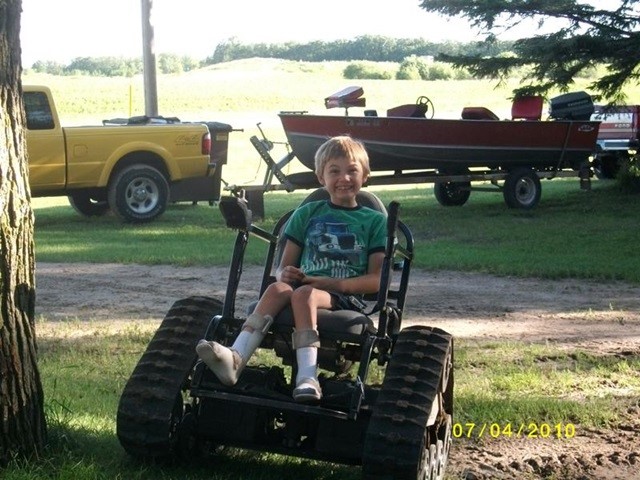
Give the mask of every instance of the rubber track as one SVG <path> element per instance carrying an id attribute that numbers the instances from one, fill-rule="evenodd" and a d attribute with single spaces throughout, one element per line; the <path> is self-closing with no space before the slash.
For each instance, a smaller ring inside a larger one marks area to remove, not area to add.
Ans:
<path id="1" fill-rule="evenodd" d="M 400 479 L 416 480 L 418 474 L 417 470 L 423 451 L 422 442 L 432 404 L 441 389 L 441 378 L 446 363 L 452 360 L 452 336 L 439 329 L 419 326 L 403 329 L 398 335 L 379 395 L 368 427 L 363 452 L 363 478 L 367 480 Z"/>
<path id="2" fill-rule="evenodd" d="M 127 382 L 120 399 L 117 416 L 117 435 L 121 444 L 128 454 L 141 459 L 166 458 L 174 454 L 171 436 L 171 418 L 177 396 L 180 394 L 196 360 L 195 347 L 199 339 L 203 338 L 211 319 L 222 311 L 222 302 L 209 297 L 195 296 L 176 301 L 169 310 Z"/>

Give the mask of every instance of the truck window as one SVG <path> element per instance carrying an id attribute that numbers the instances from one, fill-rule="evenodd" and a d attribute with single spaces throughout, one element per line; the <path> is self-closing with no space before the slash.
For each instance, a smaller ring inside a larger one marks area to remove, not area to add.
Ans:
<path id="1" fill-rule="evenodd" d="M 27 128 L 30 130 L 43 130 L 56 128 L 48 99 L 45 93 L 41 92 L 25 92 L 23 97 L 24 101 L 27 124 Z"/>

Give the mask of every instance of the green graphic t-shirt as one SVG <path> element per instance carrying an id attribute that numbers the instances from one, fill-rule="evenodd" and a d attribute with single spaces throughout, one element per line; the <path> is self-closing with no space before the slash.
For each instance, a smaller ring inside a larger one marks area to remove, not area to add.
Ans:
<path id="1" fill-rule="evenodd" d="M 367 207 L 359 206 L 352 208 L 341 207 L 324 200 L 304 204 L 294 212 L 289 221 L 284 233 L 287 238 L 302 248 L 300 267 L 305 274 L 311 276 L 323 276 L 337 278 L 347 278 L 364 275 L 367 271 L 369 254 L 384 251 L 386 243 L 386 215 Z"/>

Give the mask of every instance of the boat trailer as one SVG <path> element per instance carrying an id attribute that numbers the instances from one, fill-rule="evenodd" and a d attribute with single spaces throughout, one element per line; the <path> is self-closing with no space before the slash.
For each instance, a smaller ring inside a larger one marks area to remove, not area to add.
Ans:
<path id="1" fill-rule="evenodd" d="M 536 170 L 525 167 L 518 167 L 510 170 L 481 168 L 470 168 L 465 171 L 449 172 L 435 169 L 419 170 L 398 170 L 386 172 L 372 172 L 365 186 L 425 184 L 434 184 L 434 194 L 438 202 L 444 206 L 460 206 L 466 203 L 472 191 L 502 193 L 506 204 L 511 208 L 532 209 L 538 204 L 541 194 L 540 179 L 569 178 L 578 177 L 581 190 L 590 190 L 593 173 L 589 163 L 585 162 L 578 170 L 552 169 Z M 267 167 L 262 184 L 238 185 L 226 184 L 224 189 L 236 196 L 246 198 L 254 218 L 265 218 L 264 193 L 278 191 L 293 192 L 297 190 L 309 190 L 321 187 L 314 171 L 306 171 L 287 174 L 284 169 L 297 158 L 290 148 L 280 160 L 276 161 L 271 154 L 275 144 L 266 137 L 258 125 L 262 138 L 253 135 L 249 140 Z M 479 186 L 472 184 L 482 182 Z"/>

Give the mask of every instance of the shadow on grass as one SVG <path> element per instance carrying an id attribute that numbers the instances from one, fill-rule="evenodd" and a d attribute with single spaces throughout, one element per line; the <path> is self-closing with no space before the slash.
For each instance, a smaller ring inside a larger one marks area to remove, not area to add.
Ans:
<path id="1" fill-rule="evenodd" d="M 347 480 L 360 478 L 361 472 L 358 466 L 348 466 L 246 450 L 228 449 L 207 458 L 191 458 L 179 463 L 153 464 L 139 461 L 127 455 L 118 442 L 115 434 L 74 428 L 67 425 L 53 425 L 49 431 L 49 443 L 44 455 L 39 461 L 25 462 L 16 461 L 4 471 L 6 480 L 29 479 L 91 480 L 100 479 L 153 480 L 169 479 L 192 480 L 282 480 L 308 478 L 323 480 L 342 479 Z"/>

